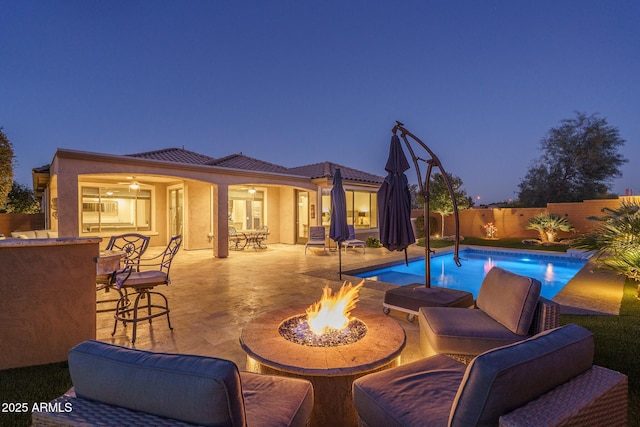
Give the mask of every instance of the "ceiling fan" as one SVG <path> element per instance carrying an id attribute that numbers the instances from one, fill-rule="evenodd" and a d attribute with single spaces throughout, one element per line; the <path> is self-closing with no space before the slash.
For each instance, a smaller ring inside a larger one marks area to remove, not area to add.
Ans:
<path id="1" fill-rule="evenodd" d="M 141 187 L 145 186 L 149 186 L 149 184 L 142 183 L 138 181 L 137 181 L 135 176 L 130 176 L 132 177 L 127 177 L 128 181 L 124 182 L 119 182 L 116 184 L 124 185 L 128 185 L 130 191 L 131 190 L 136 191 L 140 189 Z"/>

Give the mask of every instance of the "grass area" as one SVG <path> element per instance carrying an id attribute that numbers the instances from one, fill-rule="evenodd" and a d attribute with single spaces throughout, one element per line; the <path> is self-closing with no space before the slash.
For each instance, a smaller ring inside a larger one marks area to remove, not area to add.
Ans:
<path id="1" fill-rule="evenodd" d="M 0 412 L 0 426 L 31 426 L 31 409 L 34 403 L 48 402 L 61 395 L 69 389 L 72 385 L 67 362 L 4 370 L 0 371 L 0 404 L 5 405 Z M 15 412 L 15 405 L 11 408 L 8 404 L 22 404 L 17 406 L 19 410 L 23 409 L 26 402 L 28 410 L 24 412 Z"/>
<path id="2" fill-rule="evenodd" d="M 594 333 L 595 341 L 595 358 L 594 363 L 623 373 L 628 376 L 629 388 L 629 426 L 640 426 L 640 363 L 638 359 L 640 355 L 640 300 L 637 296 L 638 283 L 628 279 L 625 283 L 620 315 L 616 316 L 607 316 L 561 315 L 561 324 L 575 323 L 582 326 Z"/>
<path id="3" fill-rule="evenodd" d="M 486 239 L 479 237 L 466 237 L 459 243 L 462 245 L 488 246 L 493 247 L 517 249 L 535 250 L 548 251 L 565 252 L 569 247 L 565 245 L 556 244 L 552 245 L 530 245 L 522 243 L 523 238 Z M 430 247 L 435 249 L 445 247 L 453 246 L 453 242 L 448 240 L 432 239 L 430 242 Z M 418 240 L 418 246 L 424 246 L 424 238 Z"/>
<path id="4" fill-rule="evenodd" d="M 574 323 L 589 329 L 594 334 L 596 347 L 594 363 L 626 374 L 629 379 L 629 426 L 640 426 L 640 363 L 636 360 L 640 355 L 640 301 L 637 297 L 637 283 L 627 279 L 625 284 L 620 316 L 561 315 L 562 324 Z M 29 426 L 31 419 L 30 410 L 34 403 L 47 402 L 64 393 L 71 385 L 67 363 L 45 365 L 0 371 L 0 403 L 16 403 L 27 402 L 29 409 L 28 413 L 16 414 L 0 412 L 0 426 Z M 465 238 L 464 244 L 502 247 L 509 248 L 541 250 L 566 250 L 567 246 L 537 246 L 523 245 L 520 239 L 508 239 L 490 240 L 479 238 Z M 453 242 L 434 240 L 431 245 L 434 248 L 452 246 Z"/>

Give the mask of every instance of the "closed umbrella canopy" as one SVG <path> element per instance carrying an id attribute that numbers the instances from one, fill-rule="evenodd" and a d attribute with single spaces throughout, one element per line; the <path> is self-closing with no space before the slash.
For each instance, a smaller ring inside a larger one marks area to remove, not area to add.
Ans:
<path id="1" fill-rule="evenodd" d="M 349 230 L 347 222 L 346 197 L 342 182 L 341 170 L 338 167 L 335 171 L 333 179 L 333 186 L 331 190 L 331 211 L 329 237 L 338 244 L 339 260 L 339 275 L 341 280 L 342 269 L 341 268 L 341 244 L 349 238 Z"/>
<path id="2" fill-rule="evenodd" d="M 402 148 L 398 135 L 392 135 L 389 156 L 385 168 L 388 173 L 378 192 L 379 231 L 381 244 L 391 251 L 398 251 L 405 250 L 410 245 L 415 243 L 415 237 L 411 223 L 411 196 L 408 184 L 408 180 L 404 172 L 410 168 L 410 166 Z"/>

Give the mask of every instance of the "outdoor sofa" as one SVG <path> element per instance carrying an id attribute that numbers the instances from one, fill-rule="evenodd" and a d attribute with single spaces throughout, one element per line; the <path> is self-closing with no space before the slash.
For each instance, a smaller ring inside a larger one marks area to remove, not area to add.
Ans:
<path id="1" fill-rule="evenodd" d="M 15 231 L 11 232 L 11 238 L 30 239 L 38 239 L 57 238 L 59 232 L 46 229 L 36 230 Z"/>
<path id="2" fill-rule="evenodd" d="M 474 358 L 468 365 L 444 355 L 436 355 L 394 368 L 364 376 L 353 382 L 353 398 L 361 426 L 378 427 L 450 426 L 454 427 L 495 426 L 513 427 L 518 426 L 626 426 L 628 405 L 628 376 L 593 364 L 594 342 L 592 332 L 573 324 L 547 331 L 523 341 L 488 351 Z"/>
<path id="3" fill-rule="evenodd" d="M 34 426 L 81 426 L 104 425 L 132 426 L 191 425 L 218 426 L 304 426 L 308 424 L 314 400 L 312 383 L 302 379 L 241 372 L 232 361 L 210 357 L 179 354 L 156 353 L 122 347 L 89 339 L 69 350 L 69 369 L 74 387 L 64 395 L 50 402 L 49 406 L 62 409 L 55 412 L 33 412 L 32 419 Z"/>

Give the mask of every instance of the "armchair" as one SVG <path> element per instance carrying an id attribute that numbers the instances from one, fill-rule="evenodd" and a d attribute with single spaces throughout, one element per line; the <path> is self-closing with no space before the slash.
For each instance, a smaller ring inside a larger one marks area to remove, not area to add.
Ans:
<path id="1" fill-rule="evenodd" d="M 538 280 L 518 275 L 495 266 L 487 274 L 480 288 L 474 309 L 450 307 L 420 307 L 418 314 L 420 329 L 420 344 L 423 355 L 444 354 L 466 361 L 488 350 L 523 340 L 545 330 L 559 326 L 559 305 L 540 296 L 541 285 Z"/>
<path id="2" fill-rule="evenodd" d="M 91 340 L 82 342 L 69 351 L 68 362 L 73 388 L 50 403 L 48 407 L 73 408 L 68 411 L 35 411 L 32 416 L 33 426 L 91 426 L 95 425 L 142 426 L 188 426 L 197 425 L 238 427 L 265 426 L 302 427 L 308 424 L 313 406 L 314 397 L 312 383 L 301 379 L 241 372 L 233 361 L 218 358 L 183 354 L 158 353 L 128 348 Z"/>

